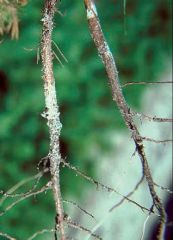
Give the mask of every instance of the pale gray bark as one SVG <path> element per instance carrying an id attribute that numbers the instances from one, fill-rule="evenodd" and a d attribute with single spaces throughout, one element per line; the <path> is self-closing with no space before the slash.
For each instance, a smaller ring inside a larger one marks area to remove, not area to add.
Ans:
<path id="1" fill-rule="evenodd" d="M 55 203 L 56 211 L 56 223 L 61 235 L 61 240 L 66 240 L 65 234 L 64 223 L 64 214 L 62 201 L 60 187 L 59 166 L 60 168 L 61 157 L 59 143 L 60 132 L 62 127 L 59 116 L 60 114 L 57 102 L 55 85 L 55 81 L 53 71 L 53 65 L 52 60 L 53 56 L 52 49 L 52 41 L 53 19 L 55 11 L 55 6 L 58 0 L 53 0 L 51 1 L 45 0 L 44 14 L 42 20 L 43 25 L 42 34 L 41 49 L 41 53 L 43 69 L 44 90 L 45 100 L 45 109 L 44 116 L 47 120 L 47 124 L 49 129 L 50 141 L 50 147 L 48 157 L 50 161 L 50 169 L 52 185 L 53 194 Z"/>

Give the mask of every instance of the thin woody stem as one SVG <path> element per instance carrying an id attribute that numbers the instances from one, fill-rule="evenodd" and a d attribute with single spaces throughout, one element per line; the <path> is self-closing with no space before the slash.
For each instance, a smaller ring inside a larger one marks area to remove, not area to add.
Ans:
<path id="1" fill-rule="evenodd" d="M 1 236 L 7 239 L 11 240 L 15 240 L 17 239 L 11 236 L 6 233 L 0 232 L 0 236 Z"/>
<path id="2" fill-rule="evenodd" d="M 45 115 L 47 120 L 47 124 L 49 128 L 50 140 L 50 148 L 48 156 L 50 160 L 50 167 L 52 186 L 53 194 L 55 203 L 57 218 L 58 216 L 58 224 L 59 224 L 58 228 L 60 232 L 61 240 L 66 240 L 64 226 L 64 214 L 62 201 L 60 187 L 59 167 L 61 159 L 59 143 L 59 138 L 62 125 L 61 126 L 59 115 L 60 115 L 56 96 L 55 81 L 53 71 L 53 66 L 52 59 L 53 61 L 52 42 L 53 19 L 55 11 L 55 6 L 58 0 L 45 0 L 44 12 L 42 20 L 43 26 L 42 30 L 41 47 L 41 56 L 42 60 L 43 70 L 44 90 L 46 111 Z"/>
<path id="3" fill-rule="evenodd" d="M 153 181 L 151 173 L 146 156 L 144 150 L 143 140 L 133 120 L 132 115 L 124 97 L 122 91 L 120 84 L 119 85 L 118 73 L 114 58 L 110 50 L 101 28 L 97 12 L 96 7 L 93 0 L 84 0 L 85 5 L 87 13 L 87 16 L 90 32 L 99 54 L 104 65 L 106 70 L 112 92 L 113 99 L 116 103 L 121 113 L 121 115 L 131 134 L 133 139 L 136 146 L 136 149 L 141 160 L 143 172 L 144 176 L 145 175 L 153 202 L 158 211 L 160 215 L 160 230 L 159 234 L 158 239 L 163 239 L 165 225 L 166 219 L 166 214 L 161 200 L 158 196 L 155 190 Z"/>
<path id="4" fill-rule="evenodd" d="M 122 85 L 123 89 L 124 88 L 130 85 L 149 85 L 164 84 L 172 84 L 173 82 L 171 81 L 160 81 L 152 82 L 146 81 L 148 82 L 128 82 Z"/>
<path id="5" fill-rule="evenodd" d="M 132 115 L 135 116 L 139 117 L 142 121 L 142 119 L 155 122 L 166 123 L 166 122 L 168 123 L 172 123 L 173 121 L 173 119 L 171 118 L 165 118 L 155 117 L 157 116 L 152 117 L 142 113 L 139 113 L 131 109 L 131 111 L 130 109 Z"/>

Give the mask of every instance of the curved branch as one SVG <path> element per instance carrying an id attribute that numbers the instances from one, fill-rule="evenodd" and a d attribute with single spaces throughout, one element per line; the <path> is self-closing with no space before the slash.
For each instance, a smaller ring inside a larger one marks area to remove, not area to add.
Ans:
<path id="1" fill-rule="evenodd" d="M 158 238 L 159 239 L 163 238 L 166 219 L 166 214 L 161 200 L 156 193 L 151 173 L 145 153 L 144 149 L 143 140 L 134 122 L 129 108 L 123 95 L 121 87 L 119 83 L 118 73 L 116 65 L 112 54 L 102 31 L 97 12 L 96 7 L 93 0 L 84 0 L 85 5 L 87 13 L 87 17 L 90 31 L 92 37 L 98 51 L 98 53 L 104 65 L 108 78 L 112 93 L 113 100 L 115 101 L 121 113 L 121 115 L 131 134 L 133 139 L 136 146 L 136 149 L 141 160 L 143 170 L 143 174 L 145 175 L 153 202 L 155 206 L 159 212 L 160 216 L 160 232 Z"/>

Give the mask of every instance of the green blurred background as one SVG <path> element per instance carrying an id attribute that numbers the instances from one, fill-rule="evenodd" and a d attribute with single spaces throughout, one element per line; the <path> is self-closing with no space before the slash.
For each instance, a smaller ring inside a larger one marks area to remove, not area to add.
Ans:
<path id="1" fill-rule="evenodd" d="M 68 64 L 63 61 L 63 68 L 55 58 L 54 63 L 54 70 L 56 82 L 57 95 L 61 113 L 61 121 L 63 125 L 61 136 L 61 154 L 68 161 L 91 175 L 94 175 L 94 160 L 89 152 L 90 146 L 95 146 L 102 151 L 109 151 L 109 145 L 107 137 L 108 133 L 115 129 L 121 129 L 125 128 L 120 115 L 112 100 L 110 89 L 107 83 L 105 71 L 90 36 L 87 24 L 85 10 L 82 1 L 62 0 L 58 10 L 63 14 L 56 13 L 53 39 L 68 60 Z M 9 34 L 2 34 L 0 41 L 0 159 L 0 189 L 7 190 L 19 181 L 36 173 L 39 160 L 47 155 L 49 143 L 48 132 L 45 121 L 40 115 L 44 109 L 44 102 L 41 63 L 37 63 L 37 55 L 41 32 L 41 20 L 44 1 L 38 1 L 30 0 L 25 6 L 21 7 L 16 4 L 19 21 L 19 40 L 12 40 Z M 121 84 L 131 81 L 154 81 L 164 70 L 171 55 L 171 0 L 145 0 L 127 0 L 125 9 L 123 0 L 96 1 L 102 26 L 118 66 Z M 20 239 L 25 239 L 35 231 L 40 229 L 54 226 L 54 205 L 50 192 L 24 201 L 0 218 L 0 231 L 7 232 Z M 88 187 L 86 182 L 68 170 L 63 168 L 61 178 L 63 197 L 80 197 L 83 189 Z M 124 89 L 124 94 L 129 104 L 136 109 L 140 109 L 139 99 L 146 86 L 132 86 Z M 6 25 L 10 20 L 10 15 L 6 12 L 2 2 L 0 6 L 0 20 Z M 1 206 L 1 211 L 14 199 L 10 199 Z M 33 185 L 32 182 L 19 191 L 25 191 Z M 55 53 L 61 58 L 55 46 L 53 46 Z M 48 179 L 48 174 L 40 183 L 40 185 Z M 0 21 L 0 29 L 2 24 Z"/>

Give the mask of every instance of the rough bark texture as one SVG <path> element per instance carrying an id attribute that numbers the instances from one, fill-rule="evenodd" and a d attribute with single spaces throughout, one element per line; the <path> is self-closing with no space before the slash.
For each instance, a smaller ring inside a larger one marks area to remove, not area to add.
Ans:
<path id="1" fill-rule="evenodd" d="M 60 115 L 59 110 L 57 103 L 55 84 L 54 76 L 53 71 L 53 65 L 52 61 L 53 56 L 51 43 L 52 42 L 53 19 L 55 11 L 55 6 L 58 1 L 56 0 L 45 0 L 44 13 L 42 20 L 43 25 L 42 34 L 41 49 L 41 53 L 43 69 L 44 88 L 45 100 L 45 109 L 44 116 L 47 120 L 47 124 L 49 129 L 50 139 L 50 147 L 48 156 L 50 160 L 50 167 L 52 186 L 53 194 L 55 203 L 57 218 L 58 216 L 58 227 L 60 232 L 61 240 L 65 240 L 64 219 L 64 213 L 62 203 L 60 187 L 59 170 L 61 159 L 59 143 L 59 138 L 62 125 L 61 124 L 59 116 Z"/>
<path id="2" fill-rule="evenodd" d="M 106 41 L 100 25 L 95 4 L 93 0 L 84 0 L 85 5 L 87 13 L 87 17 L 89 25 L 90 32 L 96 46 L 98 53 L 101 58 L 106 70 L 108 78 L 112 93 L 113 99 L 116 103 L 120 111 L 125 123 L 130 131 L 136 147 L 136 150 L 141 160 L 143 172 L 146 178 L 149 188 L 151 196 L 152 197 L 154 206 L 156 207 L 160 215 L 160 233 L 157 239 L 163 239 L 166 219 L 166 214 L 162 203 L 155 190 L 153 180 L 145 153 L 144 149 L 143 140 L 133 120 L 132 115 L 123 95 L 121 87 L 119 83 L 118 74 L 117 68 L 112 54 Z"/>

